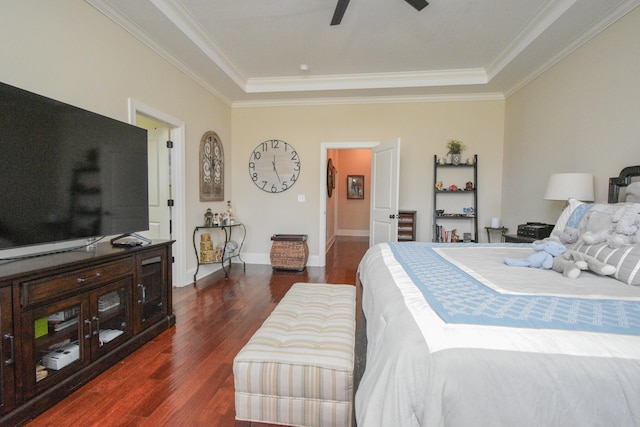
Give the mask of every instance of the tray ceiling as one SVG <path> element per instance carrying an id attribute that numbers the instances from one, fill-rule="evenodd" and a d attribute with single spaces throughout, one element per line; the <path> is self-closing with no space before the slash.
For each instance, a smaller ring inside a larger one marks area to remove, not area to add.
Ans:
<path id="1" fill-rule="evenodd" d="M 595 35 L 640 4 L 639 0 L 430 0 L 428 6 L 419 12 L 403 0 L 351 0 L 340 25 L 330 26 L 337 0 L 86 0 L 92 5 L 230 105 L 258 103 L 350 102 L 355 99 L 476 98 L 504 97 L 521 87 Z"/>

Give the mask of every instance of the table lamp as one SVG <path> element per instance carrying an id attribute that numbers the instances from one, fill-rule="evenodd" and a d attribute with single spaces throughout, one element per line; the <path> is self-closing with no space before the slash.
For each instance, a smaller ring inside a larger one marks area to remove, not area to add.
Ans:
<path id="1" fill-rule="evenodd" d="M 581 201 L 594 201 L 594 194 L 593 175 L 588 173 L 561 173 L 557 174 L 550 174 L 545 193 L 544 199 L 549 200 L 562 200 L 566 201 L 571 197 Z"/>

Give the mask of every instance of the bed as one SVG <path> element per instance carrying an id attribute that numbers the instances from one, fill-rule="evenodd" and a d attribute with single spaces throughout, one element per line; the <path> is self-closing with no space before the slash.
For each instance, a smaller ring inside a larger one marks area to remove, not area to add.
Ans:
<path id="1" fill-rule="evenodd" d="M 355 400 L 357 426 L 387 426 L 640 426 L 640 285 L 640 244 L 631 244 L 615 249 L 607 248 L 607 242 L 588 246 L 580 239 L 569 247 L 616 263 L 616 273 L 610 278 L 584 271 L 578 279 L 569 279 L 552 270 L 505 266 L 504 257 L 525 257 L 532 252 L 530 245 L 513 243 L 478 244 L 386 243 L 370 248 L 358 266 L 362 311 L 366 319 L 366 367 L 358 385 Z M 554 233 L 560 233 L 563 227 L 576 226 L 583 234 L 597 215 L 614 215 L 616 210 L 626 208 L 633 203 L 585 204 L 573 200 L 558 219 Z M 640 173 L 640 166 L 622 169 L 620 176 L 610 179 L 610 194 L 619 197 Z"/>

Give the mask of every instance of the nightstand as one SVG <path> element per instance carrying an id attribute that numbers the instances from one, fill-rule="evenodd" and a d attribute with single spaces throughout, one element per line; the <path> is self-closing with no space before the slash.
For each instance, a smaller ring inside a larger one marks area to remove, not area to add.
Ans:
<path id="1" fill-rule="evenodd" d="M 504 242 L 511 243 L 532 243 L 540 239 L 537 239 L 529 237 L 516 235 L 506 235 L 505 233 L 504 238 Z"/>
<path id="2" fill-rule="evenodd" d="M 398 222 L 398 241 L 416 241 L 416 210 L 413 211 L 399 211 Z"/>

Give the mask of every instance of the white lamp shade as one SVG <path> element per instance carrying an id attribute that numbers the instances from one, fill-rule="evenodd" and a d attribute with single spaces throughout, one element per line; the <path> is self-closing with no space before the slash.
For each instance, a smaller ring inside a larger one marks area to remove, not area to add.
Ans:
<path id="1" fill-rule="evenodd" d="M 550 175 L 544 197 L 547 200 L 567 200 L 572 197 L 581 201 L 594 201 L 594 195 L 593 175 L 588 173 L 562 173 Z"/>

